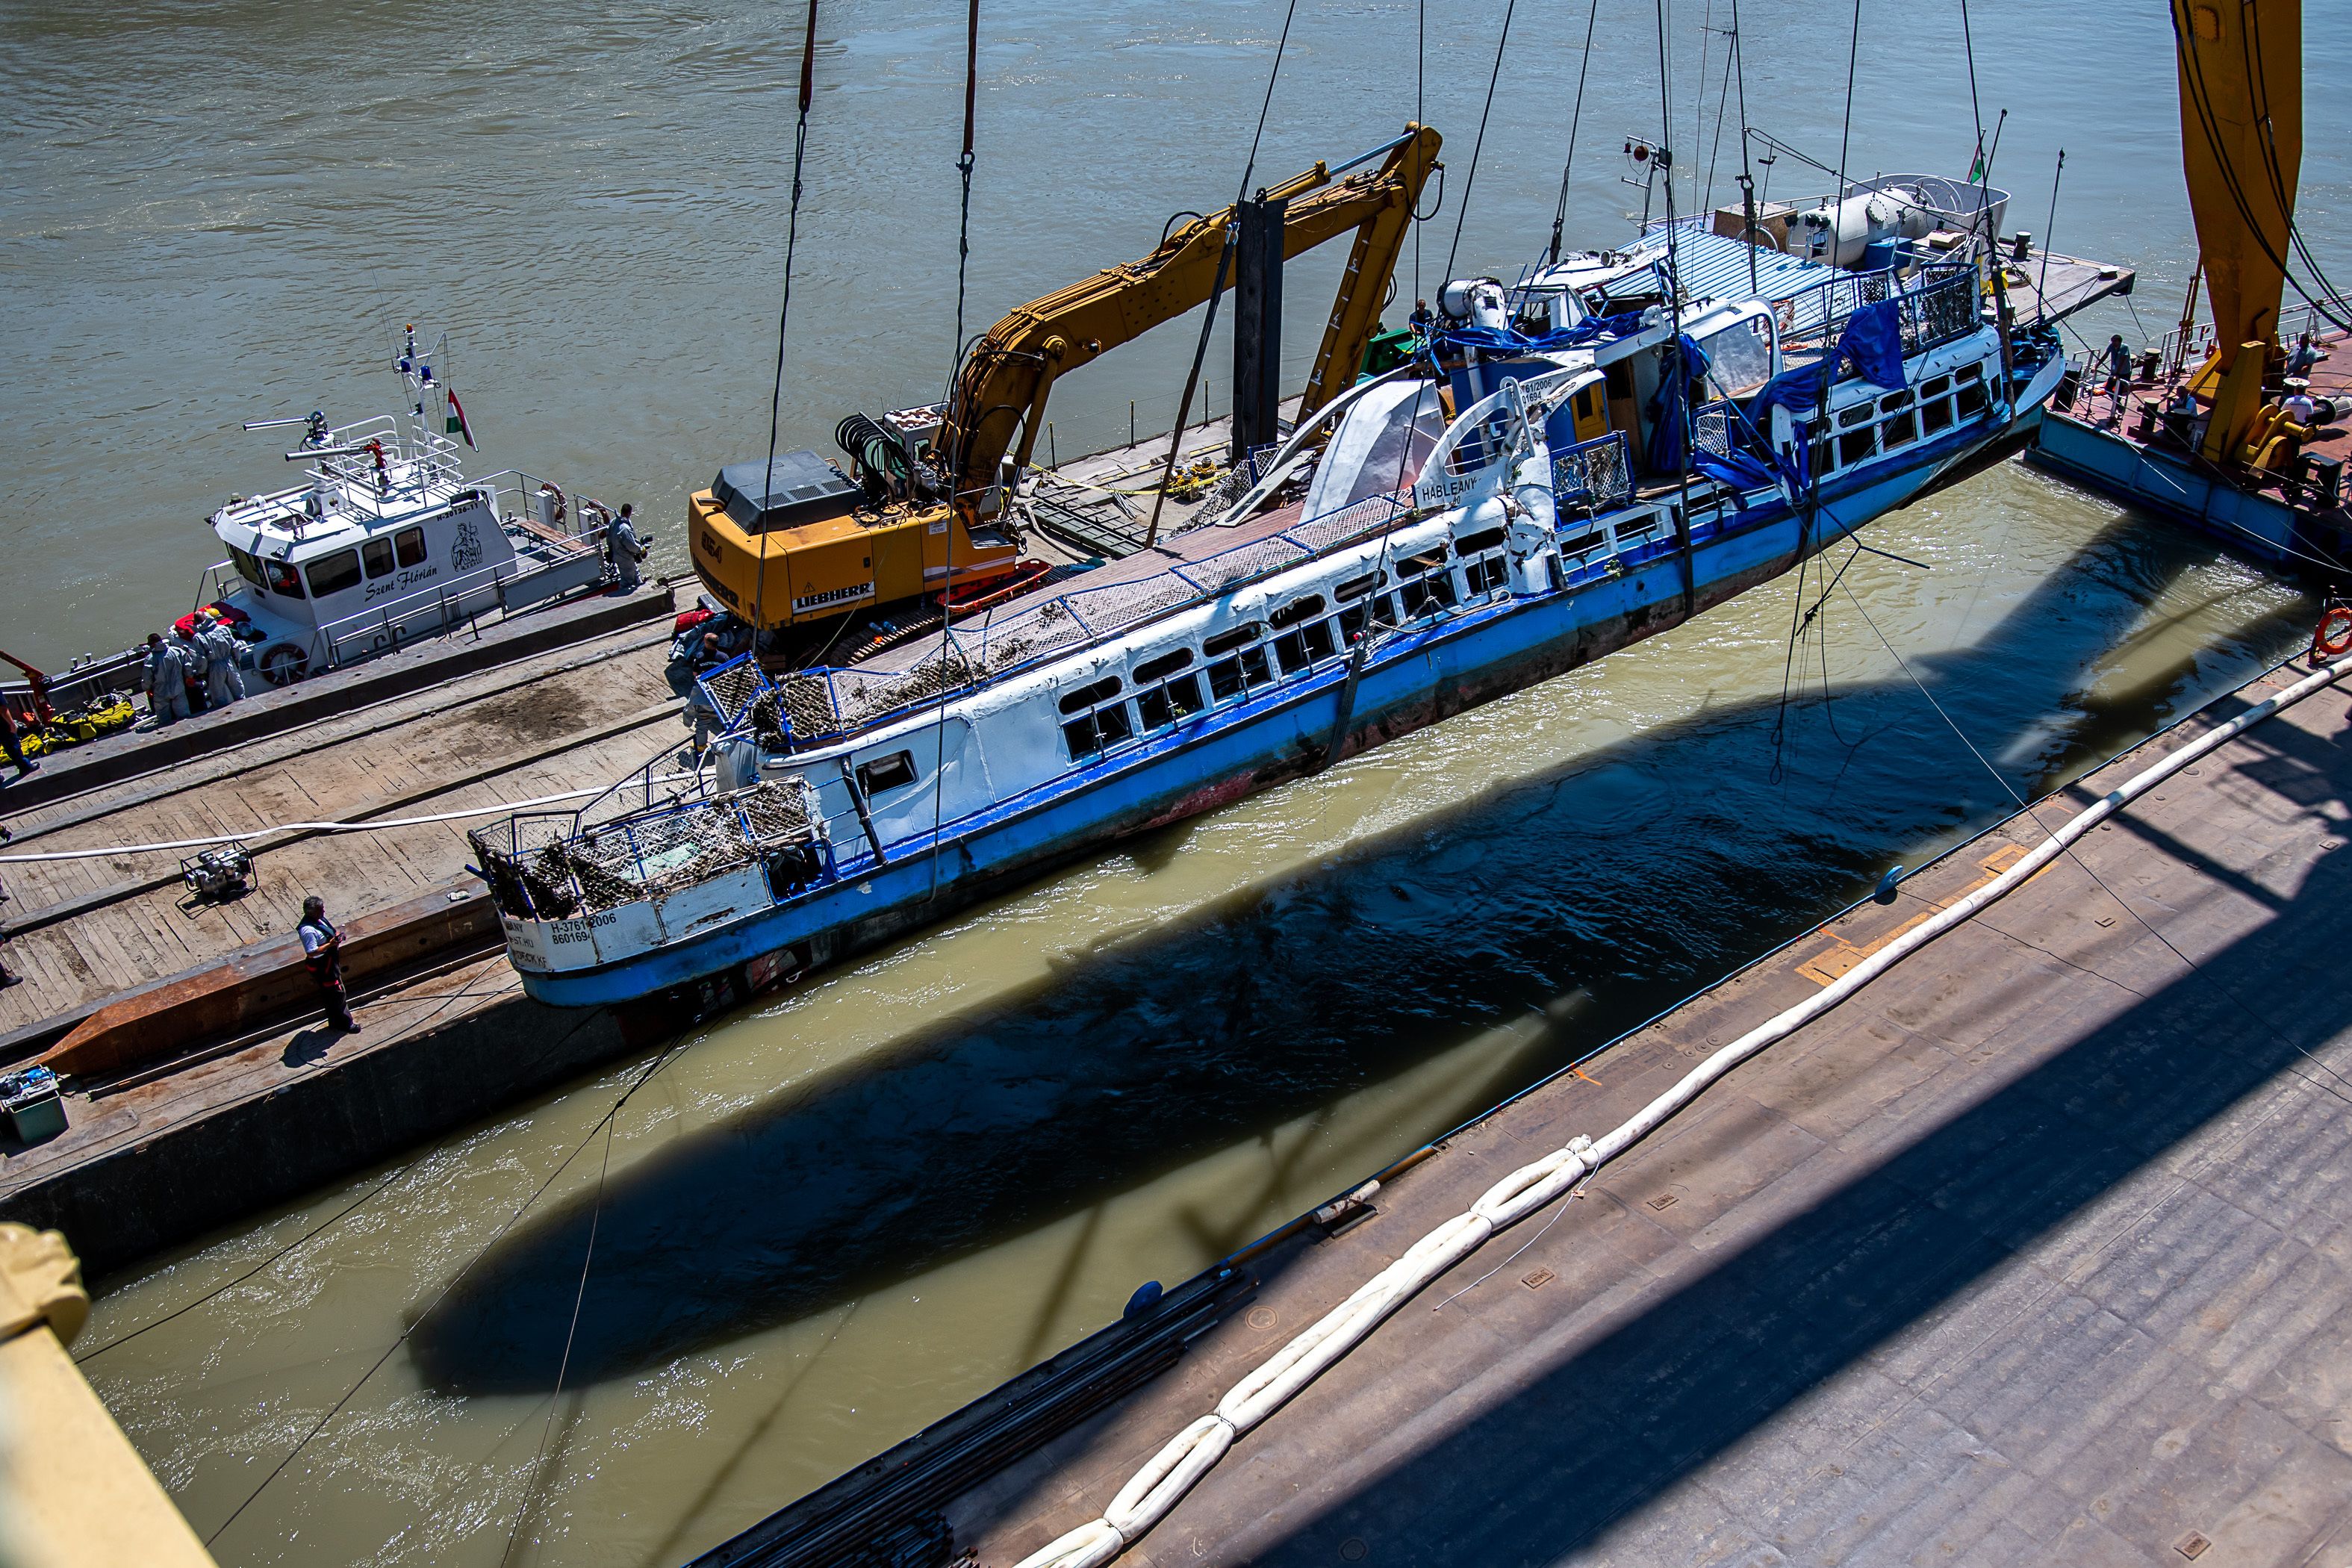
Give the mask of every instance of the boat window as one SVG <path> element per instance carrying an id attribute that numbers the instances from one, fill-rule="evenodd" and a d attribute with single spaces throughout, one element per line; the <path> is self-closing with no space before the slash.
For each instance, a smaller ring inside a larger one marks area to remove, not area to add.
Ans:
<path id="1" fill-rule="evenodd" d="M 1843 433 L 1838 438 L 1839 458 L 1842 467 L 1864 460 L 1872 455 L 1875 448 L 1874 428 L 1869 426 Z"/>
<path id="2" fill-rule="evenodd" d="M 1377 571 L 1340 583 L 1334 591 L 1335 598 L 1340 603 L 1345 604 L 1363 596 L 1378 587 L 1384 574 Z"/>
<path id="3" fill-rule="evenodd" d="M 231 546 L 231 558 L 241 577 L 257 587 L 267 589 L 267 584 L 259 563 L 251 554 L 238 548 Z"/>
<path id="4" fill-rule="evenodd" d="M 1978 382 L 1981 379 L 1983 366 L 1980 362 L 1967 363 L 1958 368 L 1957 374 L 1961 383 Z"/>
<path id="5" fill-rule="evenodd" d="M 1958 413 L 1962 418 L 1971 417 L 1983 413 L 1988 405 L 1988 395 L 1983 385 L 1979 383 L 1961 386 L 1958 395 Z"/>
<path id="6" fill-rule="evenodd" d="M 1507 574 L 1506 562 L 1500 556 L 1489 556 L 1465 563 L 1464 572 L 1470 594 L 1475 595 L 1486 593 L 1502 585 Z"/>
<path id="7" fill-rule="evenodd" d="M 1066 715 L 1114 698 L 1122 689 L 1122 682 L 1117 675 L 1111 675 L 1066 694 L 1059 701 L 1059 710 Z"/>
<path id="8" fill-rule="evenodd" d="M 1558 547 L 1563 557 L 1573 556 L 1602 544 L 1606 539 L 1605 531 L 1594 530 L 1563 541 Z"/>
<path id="9" fill-rule="evenodd" d="M 306 569 L 311 595 L 315 598 L 325 597 L 357 585 L 361 580 L 361 567 L 356 551 L 345 550 L 310 562 Z"/>
<path id="10" fill-rule="evenodd" d="M 1281 629 L 1321 614 L 1325 608 L 1325 599 L 1318 594 L 1310 594 L 1290 602 L 1269 614 L 1267 620 L 1272 628 Z"/>
<path id="11" fill-rule="evenodd" d="M 856 772 L 861 789 L 869 801 L 883 794 L 915 783 L 919 775 L 910 752 L 903 751 L 857 765 Z"/>
<path id="12" fill-rule="evenodd" d="M 1207 671 L 1213 700 L 1221 700 L 1238 695 L 1246 689 L 1267 682 L 1272 678 L 1263 647 L 1250 647 L 1234 658 L 1211 665 Z"/>
<path id="13" fill-rule="evenodd" d="M 386 575 L 394 570 L 394 554 L 391 541 L 383 539 L 370 539 L 362 547 L 362 559 L 367 575 L 372 578 Z"/>
<path id="14" fill-rule="evenodd" d="M 1506 530 L 1501 527 L 1493 527 L 1466 535 L 1454 542 L 1454 548 L 1457 555 L 1465 557 L 1501 546 L 1504 542 Z"/>
<path id="15" fill-rule="evenodd" d="M 1189 667 L 1194 658 L 1191 649 L 1181 647 L 1136 666 L 1131 675 L 1138 686 L 1145 685 Z"/>
<path id="16" fill-rule="evenodd" d="M 1881 444 L 1883 449 L 1888 449 L 1915 441 L 1918 435 L 1916 415 L 1913 410 L 1905 409 L 1887 420 L 1883 426 Z"/>
<path id="17" fill-rule="evenodd" d="M 1811 472 L 1816 476 L 1826 476 L 1835 471 L 1837 467 L 1834 446 L 1831 437 L 1823 435 L 1814 442 L 1811 453 Z"/>
<path id="18" fill-rule="evenodd" d="M 1939 396 L 1949 391 L 1951 383 L 1949 376 L 1940 376 L 1921 384 L 1918 389 L 1918 395 L 1923 400 Z"/>
<path id="19" fill-rule="evenodd" d="M 1315 621 L 1276 639 L 1273 645 L 1277 661 L 1285 673 L 1295 673 L 1307 668 L 1319 659 L 1330 657 L 1336 650 L 1330 625 L 1325 621 Z"/>
<path id="20" fill-rule="evenodd" d="M 1882 408 L 1889 413 L 1908 407 L 1913 401 L 1914 395 L 1909 389 L 1888 394 L 1881 402 Z"/>
<path id="21" fill-rule="evenodd" d="M 1125 703 L 1120 702 L 1076 718 L 1062 727 L 1072 760 L 1081 760 L 1130 736 L 1133 732 Z"/>
<path id="22" fill-rule="evenodd" d="M 1949 399 L 1937 399 L 1931 402 L 1923 403 L 1918 410 L 1926 435 L 1933 435 L 1950 427 L 1954 422 L 1951 405 Z"/>
<path id="23" fill-rule="evenodd" d="M 1200 711 L 1206 705 L 1202 701 L 1198 678 L 1192 675 L 1184 675 L 1138 696 L 1137 704 L 1144 730 L 1150 731 L 1174 722 L 1176 719 Z"/>
<path id="24" fill-rule="evenodd" d="M 1845 410 L 1839 415 L 1838 423 L 1842 428 L 1851 427 L 1871 420 L 1874 415 L 1874 405 L 1867 400 Z"/>
<path id="25" fill-rule="evenodd" d="M 399 531 L 394 537 L 397 563 L 403 567 L 412 567 L 424 563 L 427 553 L 422 527 L 412 527 Z"/>
<path id="26" fill-rule="evenodd" d="M 1403 584 L 1400 592 L 1404 616 L 1413 616 L 1436 609 L 1451 608 L 1459 602 L 1451 573 L 1439 571 Z"/>
<path id="27" fill-rule="evenodd" d="M 1718 397 L 1742 397 L 1762 387 L 1771 377 L 1771 353 L 1769 325 L 1764 316 L 1749 316 L 1706 337 L 1696 345 L 1706 357 L 1707 379 L 1714 383 Z"/>
<path id="28" fill-rule="evenodd" d="M 1398 570 L 1401 575 L 1411 575 L 1436 571 L 1444 566 L 1446 557 L 1442 550 L 1435 550 L 1407 558 L 1399 563 Z"/>
<path id="29" fill-rule="evenodd" d="M 1204 656 L 1213 658 L 1257 640 L 1262 636 L 1264 628 L 1256 623 L 1251 621 L 1206 638 L 1202 646 Z"/>
<path id="30" fill-rule="evenodd" d="M 1359 635 L 1362 633 L 1369 622 L 1370 615 L 1370 606 L 1360 603 L 1341 609 L 1336 618 L 1342 646 L 1351 645 Z"/>

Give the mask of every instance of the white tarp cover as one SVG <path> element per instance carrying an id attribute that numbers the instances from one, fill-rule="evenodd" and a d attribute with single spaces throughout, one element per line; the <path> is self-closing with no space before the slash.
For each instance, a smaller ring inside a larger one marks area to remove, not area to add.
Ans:
<path id="1" fill-rule="evenodd" d="M 1370 389 L 1348 410 L 1311 481 L 1302 516 L 1310 521 L 1368 498 L 1411 487 L 1445 429 L 1445 421 L 1434 384 L 1402 379 Z"/>

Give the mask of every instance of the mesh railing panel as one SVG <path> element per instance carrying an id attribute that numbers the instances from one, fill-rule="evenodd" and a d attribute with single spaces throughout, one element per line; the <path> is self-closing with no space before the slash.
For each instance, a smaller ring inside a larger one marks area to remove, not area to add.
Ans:
<path id="1" fill-rule="evenodd" d="M 722 730 L 732 731 L 745 722 L 751 706 L 772 685 L 755 658 L 748 653 L 703 675 L 698 683 L 705 698 L 720 717 Z"/>
<path id="2" fill-rule="evenodd" d="M 1189 563 L 1171 574 L 1190 584 L 1200 597 L 1213 596 L 1230 585 L 1281 569 L 1307 558 L 1307 548 L 1281 534 L 1238 544 L 1198 562 Z"/>
<path id="3" fill-rule="evenodd" d="M 777 845 L 806 839 L 814 831 L 803 782 L 797 777 L 764 782 L 731 796 L 569 834 L 562 817 L 519 819 L 503 837 L 491 830 L 476 835 L 477 847 L 520 871 L 543 913 L 573 902 L 569 897 L 550 897 L 562 889 L 575 891 L 577 908 L 592 911 L 674 892 L 747 863 Z"/>
<path id="4" fill-rule="evenodd" d="M 1393 522 L 1410 509 L 1403 497 L 1394 494 L 1380 494 L 1364 499 L 1286 530 L 1285 535 L 1316 552 L 1353 541 Z"/>
<path id="5" fill-rule="evenodd" d="M 1555 454 L 1553 465 L 1554 497 L 1556 505 L 1584 504 L 1598 511 L 1626 503 L 1632 496 L 1631 465 L 1626 437 L 1622 432 L 1612 432 Z"/>
<path id="6" fill-rule="evenodd" d="M 1014 616 L 992 622 L 981 634 L 979 663 L 983 675 L 992 675 L 1037 658 L 1087 642 L 1093 633 L 1074 615 L 1065 599 L 1056 598 Z"/>

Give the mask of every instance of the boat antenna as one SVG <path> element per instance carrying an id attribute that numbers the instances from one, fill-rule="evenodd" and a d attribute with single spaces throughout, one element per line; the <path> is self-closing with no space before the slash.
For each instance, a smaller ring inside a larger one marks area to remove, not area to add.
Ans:
<path id="1" fill-rule="evenodd" d="M 782 293 L 779 317 L 777 358 L 772 401 L 771 430 L 759 503 L 763 509 L 773 486 L 773 469 L 780 422 L 781 396 L 798 215 L 803 197 L 805 147 L 814 91 L 814 55 L 816 35 L 817 0 L 808 0 L 798 94 L 798 108 Z M 756 584 L 752 638 L 755 659 L 763 626 L 767 554 L 763 531 Z"/>
<path id="2" fill-rule="evenodd" d="M 1143 549 L 1156 547 L 1160 518 L 1202 372 L 1223 292 L 1234 257 L 1238 237 L 1238 207 L 1247 197 L 1266 120 L 1298 0 L 1289 0 L 1249 153 L 1234 202 L 1237 216 L 1227 227 L 1190 373 L 1186 382 L 1155 497 Z"/>
<path id="3" fill-rule="evenodd" d="M 934 743 L 934 825 L 927 900 L 936 899 L 943 815 L 944 731 L 950 695 L 950 671 L 954 609 L 953 551 L 958 528 L 953 498 L 950 497 L 946 537 L 946 573 L 940 595 L 941 633 Z M 961 183 L 961 204 L 958 251 L 958 285 L 955 333 L 950 347 L 958 362 L 961 359 L 968 267 L 971 186 L 974 165 L 977 54 L 980 0 L 970 0 L 968 13 L 966 76 L 961 147 L 957 164 Z M 950 365 L 950 383 L 954 382 L 956 366 Z"/>
<path id="4" fill-rule="evenodd" d="M 1560 258 L 1565 216 L 1569 199 L 1576 143 L 1594 35 L 1599 0 L 1591 0 L 1574 106 L 1560 191 L 1549 242 L 1549 258 L 1550 263 L 1556 265 Z"/>
<path id="5" fill-rule="evenodd" d="M 1486 100 L 1482 112 L 1462 200 L 1458 206 L 1456 226 L 1449 249 L 1444 276 L 1447 281 L 1453 278 L 1455 258 L 1475 180 L 1486 132 L 1516 6 L 1516 0 L 1509 0 L 1501 27 Z"/>
<path id="6" fill-rule="evenodd" d="M 2042 265 L 2036 287 L 2037 319 L 2047 319 L 2049 312 L 2046 293 L 2047 274 L 2051 252 L 2049 244 L 2051 233 L 2054 228 L 2054 216 L 2063 174 L 2065 153 L 2063 147 L 2058 151 L 2053 184 L 2049 217 L 2042 238 Z"/>

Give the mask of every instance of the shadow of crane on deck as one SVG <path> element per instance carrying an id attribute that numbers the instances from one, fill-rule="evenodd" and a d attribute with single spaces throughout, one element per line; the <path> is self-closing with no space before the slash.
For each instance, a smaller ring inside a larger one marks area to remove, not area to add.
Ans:
<path id="1" fill-rule="evenodd" d="M 1841 731 L 1874 738 L 1858 749 L 1832 743 L 1826 726 L 1791 718 L 1787 777 L 1769 784 L 1775 703 L 1744 703 L 1700 714 L 1484 794 L 1094 954 L 1083 964 L 940 1023 L 650 1155 L 607 1189 L 567 1383 L 629 1374 L 742 1334 L 802 1319 L 1109 1198 L 1213 1151 L 1260 1134 L 1585 986 L 1595 1000 L 1463 1091 L 1459 1112 L 1474 1112 L 1808 926 L 1864 891 L 1890 860 L 2005 815 L 2008 799 L 1899 677 L 1836 692 Z M 2109 662 L 2161 588 L 2212 553 L 2179 537 L 2119 521 L 1968 647 L 1912 662 L 1983 750 L 2006 758 L 2015 787 L 2032 793 L 2162 719 L 2192 679 L 2195 661 L 2168 664 L 2141 689 L 2084 699 L 2084 671 Z M 426 1386 L 449 1393 L 544 1390 L 562 1361 L 592 1214 L 582 1198 L 517 1228 L 417 1327 L 411 1346 Z M 2247 640 L 2281 647 L 2293 634 L 2274 616 Z M 1416 1119 L 1396 1145 L 1439 1129 Z"/>
<path id="2" fill-rule="evenodd" d="M 1872 1561 L 1925 1560 L 1934 1531 L 1958 1510 L 1919 1495 L 1938 1459 L 1916 1447 L 1921 1432 L 1964 1433 L 1979 1494 L 2011 1468 L 2096 1482 L 2119 1527 L 2140 1494 L 2171 1500 L 2146 1511 L 2162 1520 L 2213 1480 L 2229 1496 L 2245 1459 L 2166 1436 L 2165 1426 L 2214 1422 L 2223 1449 L 2305 1442 L 2321 1476 L 2341 1455 L 2281 1423 L 2252 1438 L 2224 1410 L 2239 1370 L 2191 1363 L 2175 1381 L 2227 1384 L 2167 1405 L 2161 1420 L 2128 1352 L 2195 1355 L 2162 1339 L 2171 1278 L 2245 1256 L 2246 1231 L 2262 1235 L 2283 1276 L 2263 1294 L 2265 1324 L 2327 1320 L 2340 1272 L 2304 1268 L 2347 1221 L 2341 1185 L 2320 1175 L 2341 1141 L 2348 1079 L 2307 1056 L 2352 1024 L 2352 974 L 2343 966 L 2338 913 L 2352 898 L 2352 857 L 2328 855 L 2288 897 L 2260 900 L 2272 918 L 2187 971 L 2158 952 L 2172 977 L 2104 1022 L 2029 1012 L 2015 1050 L 2056 1035 L 2046 1059 L 1921 1130 L 1920 1116 L 1875 1119 L 1840 1142 L 1868 1171 L 1676 1289 L 1659 1285 L 1617 1303 L 1592 1337 L 1542 1356 L 1518 1337 L 1480 1372 L 1478 1409 L 1465 1419 L 1402 1389 L 1382 1406 L 1383 1438 L 1402 1435 L 1407 1453 L 1328 1503 L 1286 1502 L 1283 1528 L 1265 1527 L 1265 1498 L 1203 1489 L 1165 1526 L 1217 1542 L 1211 1560 L 1322 1566 L 1356 1539 L 1389 1563 L 1836 1559 L 1867 1529 Z M 2302 1154 L 2284 1169 L 2249 1154 L 2190 1163 L 2194 1243 L 2156 1264 L 2087 1235 L 2064 1278 L 2024 1259 L 2035 1243 L 2289 1075 L 2294 1102 L 2242 1131 Z M 2280 725 L 2252 732 L 2270 753 L 2233 776 L 2274 790 L 2289 816 L 2343 801 L 2352 731 L 2324 737 Z M 1916 1349 L 1883 1353 L 1898 1333 L 1948 1313 L 1969 1315 L 1974 1358 L 1927 1365 Z M 1888 1429 L 1845 1430 L 1842 1400 L 1807 1417 L 1789 1414 L 1807 1395 L 1864 1364 L 1877 1381 L 1864 1400 Z M 2074 1296 L 2053 1326 L 2000 1315 L 2016 1295 Z M 2328 1351 L 2302 1367 L 2301 1398 L 2329 1407 Z M 1563 1228 L 1554 1251 L 1607 1269 L 1613 1253 Z M 2263 1388 L 2293 1395 L 2293 1367 L 2265 1358 Z M 2092 1543 L 2047 1542 L 2050 1562 L 2098 1556 Z M 2206 871 L 2211 863 L 2174 843 L 2167 850 Z M 1750 1439 L 1780 1418 L 1800 1423 L 1774 1437 Z M 1988 1285 L 2001 1269 L 2018 1272 L 2013 1290 Z M 2168 1557 L 2165 1542 L 2128 1545 Z M 2187 1337 L 2217 1344 L 2210 1324 Z"/>

